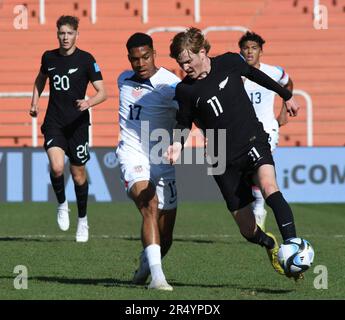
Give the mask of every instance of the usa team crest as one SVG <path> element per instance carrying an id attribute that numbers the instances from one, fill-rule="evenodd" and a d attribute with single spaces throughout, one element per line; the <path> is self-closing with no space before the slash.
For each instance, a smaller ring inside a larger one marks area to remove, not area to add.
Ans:
<path id="1" fill-rule="evenodd" d="M 137 99 L 138 98 L 142 95 L 142 87 L 138 86 L 136 88 L 135 86 L 132 90 L 132 96 Z"/>

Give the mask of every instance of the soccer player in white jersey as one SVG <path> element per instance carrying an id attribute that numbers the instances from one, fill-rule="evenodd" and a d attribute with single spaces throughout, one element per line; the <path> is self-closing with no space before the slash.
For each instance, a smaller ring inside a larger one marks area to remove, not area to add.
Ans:
<path id="1" fill-rule="evenodd" d="M 264 129 L 269 135 L 269 141 L 272 153 L 278 144 L 279 138 L 279 127 L 286 124 L 288 121 L 286 106 L 283 100 L 281 109 L 277 118 L 276 118 L 274 110 L 274 104 L 275 92 L 267 89 L 248 79 L 244 78 L 244 83 L 245 89 L 254 107 L 257 116 L 260 122 L 262 122 Z M 241 37 L 238 43 L 241 51 L 241 54 L 249 65 L 257 68 L 269 76 L 285 88 L 292 92 L 293 88 L 293 83 L 290 77 L 282 67 L 265 64 L 260 61 L 260 59 L 263 53 L 263 45 L 265 42 L 261 36 L 253 32 L 248 32 Z M 264 230 L 266 217 L 267 213 L 264 207 L 264 199 L 258 187 L 253 185 L 253 194 L 255 198 L 253 205 L 253 212 L 254 212 L 257 224 Z"/>
<path id="2" fill-rule="evenodd" d="M 119 108 L 120 140 L 116 152 L 119 159 L 123 182 L 130 198 L 134 201 L 142 216 L 141 240 L 144 249 L 141 254 L 139 269 L 134 273 L 133 284 L 144 284 L 151 273 L 152 278 L 148 288 L 169 291 L 173 290 L 166 280 L 162 267 L 161 258 L 165 256 L 172 244 L 173 232 L 176 216 L 177 200 L 174 167 L 167 163 L 163 164 L 156 149 L 160 144 L 152 135 L 163 131 L 172 138 L 172 131 L 175 125 L 178 106 L 174 99 L 176 86 L 181 80 L 165 68 L 157 68 L 155 64 L 155 52 L 152 39 L 149 35 L 142 33 L 135 33 L 127 41 L 128 58 L 133 71 L 125 71 L 118 77 L 119 97 Z"/>

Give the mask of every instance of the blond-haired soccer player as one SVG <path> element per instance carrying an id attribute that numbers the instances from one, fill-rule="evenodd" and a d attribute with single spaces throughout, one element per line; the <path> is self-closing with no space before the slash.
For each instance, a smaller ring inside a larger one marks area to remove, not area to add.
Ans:
<path id="1" fill-rule="evenodd" d="M 284 275 L 284 270 L 280 265 L 277 257 L 279 246 L 273 235 L 265 232 L 256 224 L 252 209 L 253 197 L 251 187 L 253 182 L 260 187 L 267 204 L 272 208 L 281 234 L 284 241 L 296 237 L 296 231 L 293 214 L 290 207 L 279 190 L 276 180 L 274 164 L 267 135 L 257 118 L 252 105 L 244 88 L 242 76 L 254 81 L 267 88 L 276 92 L 285 100 L 288 112 L 293 116 L 297 115 L 299 107 L 290 92 L 257 68 L 248 65 L 238 53 L 227 53 L 213 57 L 209 57 L 210 44 L 198 28 L 190 28 L 175 35 L 170 46 L 170 55 L 188 75 L 176 86 L 176 98 L 179 104 L 176 129 L 191 129 L 193 122 L 197 121 L 201 126 L 203 130 L 212 130 L 217 131 L 221 129 L 226 131 L 226 147 L 219 150 L 217 142 L 209 139 L 208 143 L 213 143 L 215 154 L 222 152 L 226 154 L 226 168 L 224 173 L 214 176 L 228 208 L 239 227 L 241 233 L 248 241 L 265 247 L 272 265 L 277 272 Z M 167 149 L 166 156 L 171 163 L 176 162 L 181 153 L 183 142 L 179 135 L 174 135 L 174 143 Z"/>

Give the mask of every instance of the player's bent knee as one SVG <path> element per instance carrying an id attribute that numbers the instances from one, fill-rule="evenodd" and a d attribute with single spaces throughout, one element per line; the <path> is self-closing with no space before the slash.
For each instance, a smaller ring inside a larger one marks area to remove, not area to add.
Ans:
<path id="1" fill-rule="evenodd" d="M 62 165 L 52 165 L 51 168 L 51 172 L 54 177 L 59 177 L 64 174 L 64 166 Z"/>
<path id="2" fill-rule="evenodd" d="M 75 185 L 76 185 L 80 186 L 85 184 L 86 180 L 86 176 L 82 175 L 73 175 L 73 178 L 72 176 Z"/>
<path id="3" fill-rule="evenodd" d="M 278 191 L 279 191 L 279 189 L 276 183 L 268 183 L 264 185 L 263 186 L 263 191 L 265 198 L 269 197 L 272 194 Z"/>
<path id="4" fill-rule="evenodd" d="M 150 212 L 156 212 L 158 218 L 158 202 L 156 198 L 155 197 L 151 198 L 150 196 L 146 197 L 139 197 L 141 198 L 137 199 L 137 203 L 138 203 L 140 208 L 145 208 L 149 209 Z"/>

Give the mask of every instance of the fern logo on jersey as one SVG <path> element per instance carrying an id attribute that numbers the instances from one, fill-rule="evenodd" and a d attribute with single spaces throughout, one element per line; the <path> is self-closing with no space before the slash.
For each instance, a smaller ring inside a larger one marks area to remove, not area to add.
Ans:
<path id="1" fill-rule="evenodd" d="M 68 74 L 70 74 L 74 73 L 79 69 L 77 68 L 72 68 L 68 70 Z"/>
<path id="2" fill-rule="evenodd" d="M 228 77 L 225 78 L 227 79 L 225 79 L 219 83 L 219 90 L 220 90 L 224 89 L 228 81 Z"/>

